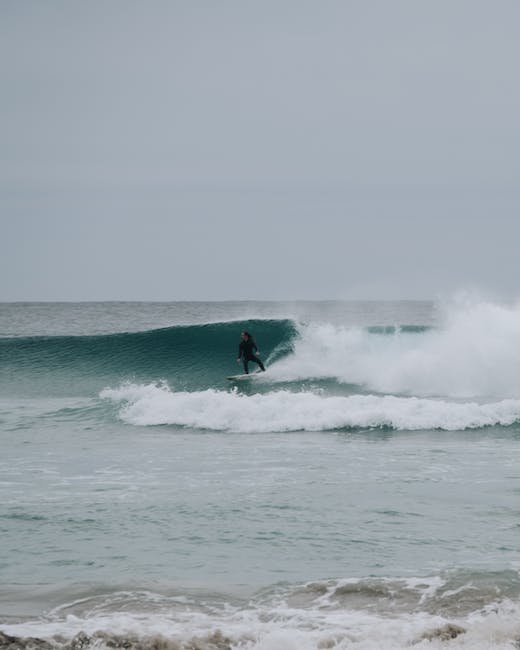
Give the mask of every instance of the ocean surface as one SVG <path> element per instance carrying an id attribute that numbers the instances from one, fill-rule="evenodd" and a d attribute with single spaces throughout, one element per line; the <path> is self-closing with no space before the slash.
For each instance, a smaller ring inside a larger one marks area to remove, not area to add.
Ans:
<path id="1" fill-rule="evenodd" d="M 0 303 L 0 647 L 38 649 L 286 650 L 440 648 L 509 649 L 520 648 L 520 305 L 462 300 L 448 304 L 426 302 L 30 303 Z M 225 378 L 240 371 L 236 361 L 240 330 L 253 332 L 268 371 L 239 384 Z"/>

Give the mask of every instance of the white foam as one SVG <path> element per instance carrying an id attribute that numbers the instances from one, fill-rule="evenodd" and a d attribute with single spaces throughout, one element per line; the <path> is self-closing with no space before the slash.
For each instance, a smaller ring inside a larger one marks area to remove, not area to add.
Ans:
<path id="1" fill-rule="evenodd" d="M 133 635 L 144 642 L 139 647 L 167 646 L 154 640 L 158 635 L 182 647 L 224 647 L 203 640 L 219 633 L 230 642 L 229 647 L 246 650 L 316 650 L 327 647 L 339 649 L 374 650 L 378 648 L 397 650 L 413 647 L 432 650 L 461 648 L 475 650 L 509 650 L 517 646 L 520 635 L 519 605 L 508 601 L 494 604 L 490 610 L 450 619 L 421 612 L 398 615 L 389 613 L 385 616 L 342 608 L 292 608 L 282 601 L 243 608 L 229 607 L 212 612 L 204 612 L 187 609 L 183 612 L 154 614 L 150 613 L 115 612 L 89 617 L 68 616 L 61 619 L 43 619 L 2 626 L 2 631 L 12 636 L 51 639 L 58 636 L 63 640 L 72 638 L 80 632 L 92 635 L 98 632 L 126 637 Z M 447 624 L 456 625 L 465 630 L 454 638 L 442 638 L 434 633 L 442 630 Z M 100 638 L 93 647 L 103 649 L 109 645 Z"/>
<path id="2" fill-rule="evenodd" d="M 401 430 L 416 430 L 433 429 L 456 430 L 496 425 L 509 425 L 520 420 L 520 400 L 506 400 L 482 404 L 475 402 L 460 403 L 424 398 L 366 395 L 340 396 L 325 396 L 309 392 L 294 393 L 284 390 L 246 396 L 237 392 L 209 390 L 194 392 L 174 392 L 166 385 L 146 385 L 126 384 L 118 388 L 103 390 L 100 396 L 120 404 L 119 417 L 127 423 L 142 426 L 167 424 L 222 431 L 250 432 L 278 432 L 303 430 L 318 431 L 353 427 L 357 428 L 388 427 Z"/>
<path id="3" fill-rule="evenodd" d="M 463 302 L 443 309 L 438 328 L 418 334 L 398 331 L 393 335 L 378 335 L 359 328 L 349 328 L 327 324 L 313 324 L 300 327 L 300 337 L 294 343 L 294 354 L 272 365 L 269 369 L 270 376 L 278 380 L 291 380 L 332 377 L 340 381 L 364 386 L 373 391 L 424 396 L 445 396 L 461 398 L 481 396 L 491 398 L 520 397 L 520 305 L 505 306 L 486 302 Z"/>

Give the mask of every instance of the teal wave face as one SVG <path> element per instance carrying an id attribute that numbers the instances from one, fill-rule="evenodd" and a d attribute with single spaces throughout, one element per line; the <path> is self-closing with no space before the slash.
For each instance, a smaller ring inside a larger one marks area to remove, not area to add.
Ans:
<path id="1" fill-rule="evenodd" d="M 246 329 L 254 335 L 264 360 L 273 360 L 289 352 L 297 332 L 295 324 L 289 320 L 250 320 L 175 327 L 135 333 L 123 333 L 93 336 L 70 336 L 0 339 L 0 356 L 2 360 L 0 372 L 0 384 L 10 393 L 22 394 L 81 395 L 99 391 L 104 385 L 118 381 L 166 381 L 177 390 L 205 389 L 225 382 L 225 376 L 237 372 L 236 359 L 241 330 Z"/>

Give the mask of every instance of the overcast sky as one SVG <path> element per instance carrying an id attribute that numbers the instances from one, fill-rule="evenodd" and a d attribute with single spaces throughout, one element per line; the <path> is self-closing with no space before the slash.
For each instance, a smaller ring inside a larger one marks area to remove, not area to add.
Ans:
<path id="1" fill-rule="evenodd" d="M 262 0 L 106 1 L 0 0 L 0 300 L 89 300 L 435 298 L 466 288 L 504 297 L 519 297 L 520 221 L 520 2 L 516 0 Z"/>

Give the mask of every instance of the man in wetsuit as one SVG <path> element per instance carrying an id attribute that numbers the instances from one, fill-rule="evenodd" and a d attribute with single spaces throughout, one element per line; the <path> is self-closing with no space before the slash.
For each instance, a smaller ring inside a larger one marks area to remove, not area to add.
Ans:
<path id="1" fill-rule="evenodd" d="M 262 371 L 266 371 L 262 362 L 257 355 L 259 352 L 255 342 L 252 336 L 247 332 L 245 331 L 241 333 L 241 341 L 239 345 L 239 352 L 237 361 L 239 364 L 242 359 L 245 374 L 249 374 L 248 366 L 249 360 L 257 363 Z"/>

